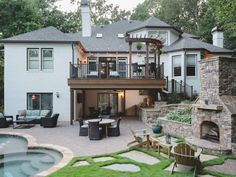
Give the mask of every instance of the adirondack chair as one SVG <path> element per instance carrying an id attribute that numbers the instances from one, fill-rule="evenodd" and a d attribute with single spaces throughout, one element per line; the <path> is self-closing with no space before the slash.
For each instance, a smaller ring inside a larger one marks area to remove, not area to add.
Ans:
<path id="1" fill-rule="evenodd" d="M 200 156 L 202 152 L 202 149 L 200 148 L 197 149 L 197 152 L 194 151 L 189 145 L 184 143 L 180 143 L 173 147 L 171 152 L 174 156 L 175 157 L 175 161 L 172 169 L 171 174 L 173 174 L 174 168 L 178 166 L 176 165 L 179 164 L 188 166 L 192 166 L 194 168 L 194 172 L 193 176 L 195 177 L 196 175 L 196 171 L 200 164 Z"/>
<path id="2" fill-rule="evenodd" d="M 150 137 L 150 133 L 148 133 L 146 129 L 138 130 L 132 130 L 130 127 L 130 130 L 135 140 L 130 142 L 130 143 L 127 144 L 128 147 L 141 147 L 149 149 L 151 145 Z"/>

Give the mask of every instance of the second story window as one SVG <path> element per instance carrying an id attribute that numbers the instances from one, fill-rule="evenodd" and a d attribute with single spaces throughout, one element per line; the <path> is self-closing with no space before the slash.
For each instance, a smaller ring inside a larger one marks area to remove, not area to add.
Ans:
<path id="1" fill-rule="evenodd" d="M 177 56 L 172 56 L 172 61 L 173 65 L 172 63 L 173 69 L 173 75 L 174 77 L 179 76 L 181 76 L 181 55 L 175 55 Z"/>
<path id="2" fill-rule="evenodd" d="M 42 70 L 48 70 L 53 69 L 53 49 L 42 49 Z"/>
<path id="3" fill-rule="evenodd" d="M 31 70 L 39 70 L 40 66 L 39 53 L 39 49 L 27 49 L 27 54 L 28 58 L 27 56 L 28 60 L 27 62 L 28 66 L 27 66 L 28 68 L 26 69 Z"/>
<path id="4" fill-rule="evenodd" d="M 187 60 L 186 63 L 187 76 L 195 76 L 196 74 L 196 63 L 197 55 L 195 54 L 187 54 L 186 57 Z"/>
<path id="5" fill-rule="evenodd" d="M 53 49 L 42 48 L 41 50 L 38 48 L 28 48 L 27 51 L 27 70 L 30 71 L 38 71 L 43 70 L 41 71 L 48 70 L 52 70 L 54 68 L 53 59 Z"/>

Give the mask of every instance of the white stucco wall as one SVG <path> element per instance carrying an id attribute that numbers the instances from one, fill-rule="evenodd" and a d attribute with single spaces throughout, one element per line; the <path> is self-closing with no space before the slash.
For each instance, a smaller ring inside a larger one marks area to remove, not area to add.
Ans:
<path id="1" fill-rule="evenodd" d="M 57 112 L 60 113 L 59 120 L 68 121 L 70 120 L 70 95 L 69 88 L 67 83 L 67 79 L 69 76 L 69 61 L 71 61 L 72 55 L 72 49 L 70 44 L 5 44 L 5 56 L 4 81 L 4 110 L 5 114 L 10 115 L 16 115 L 18 110 L 27 109 L 27 93 L 31 92 L 44 93 L 53 93 L 53 113 Z M 53 48 L 54 67 L 53 71 L 27 71 L 27 48 Z M 60 96 L 58 99 L 56 96 L 56 92 L 59 92 Z"/>

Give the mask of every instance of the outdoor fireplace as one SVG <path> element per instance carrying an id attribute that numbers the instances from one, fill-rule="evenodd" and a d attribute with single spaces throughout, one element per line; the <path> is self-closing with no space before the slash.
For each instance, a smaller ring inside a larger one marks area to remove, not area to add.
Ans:
<path id="1" fill-rule="evenodd" d="M 201 132 L 200 138 L 205 139 L 212 142 L 217 143 L 219 143 L 220 138 L 219 129 L 218 125 L 212 122 L 208 121 L 204 121 L 204 123 L 203 121 L 200 127 L 201 129 L 200 134 Z"/>

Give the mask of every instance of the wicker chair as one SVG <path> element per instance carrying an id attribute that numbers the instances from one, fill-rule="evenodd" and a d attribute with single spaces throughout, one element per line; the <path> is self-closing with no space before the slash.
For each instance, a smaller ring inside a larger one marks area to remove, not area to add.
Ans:
<path id="1" fill-rule="evenodd" d="M 197 176 L 196 175 L 196 171 L 197 169 L 200 165 L 200 156 L 202 152 L 202 149 L 200 148 L 198 148 L 196 154 L 195 152 L 189 145 L 184 143 L 180 143 L 173 147 L 171 152 L 174 156 L 175 157 L 175 161 L 172 169 L 171 174 L 173 174 L 174 168 L 177 167 L 177 164 L 186 165 L 186 166 L 190 166 L 194 167 L 194 172 L 193 177 Z"/>
<path id="2" fill-rule="evenodd" d="M 99 121 L 89 121 L 89 132 L 88 130 L 89 134 L 89 139 L 92 140 L 100 140 L 102 137 L 102 129 L 103 128 L 99 127 Z"/>
<path id="3" fill-rule="evenodd" d="M 111 106 L 107 106 L 105 110 L 102 110 L 102 113 L 100 114 L 105 115 L 110 115 L 111 113 L 112 107 Z"/>
<path id="4" fill-rule="evenodd" d="M 5 128 L 9 127 L 9 125 L 13 124 L 13 116 L 5 116 L 2 118 L 0 118 L 0 128 Z"/>
<path id="5" fill-rule="evenodd" d="M 59 115 L 58 113 L 54 114 L 53 113 L 52 117 L 45 117 L 41 118 L 41 126 L 43 126 L 45 128 L 52 128 L 57 126 L 57 122 Z"/>
<path id="6" fill-rule="evenodd" d="M 79 132 L 79 136 L 88 136 L 88 125 L 85 125 L 83 121 L 83 119 L 79 119 L 80 128 Z"/>
<path id="7" fill-rule="evenodd" d="M 119 125 L 120 125 L 121 118 L 119 118 L 116 125 L 111 125 L 108 129 L 108 136 L 120 136 L 120 129 Z"/>

